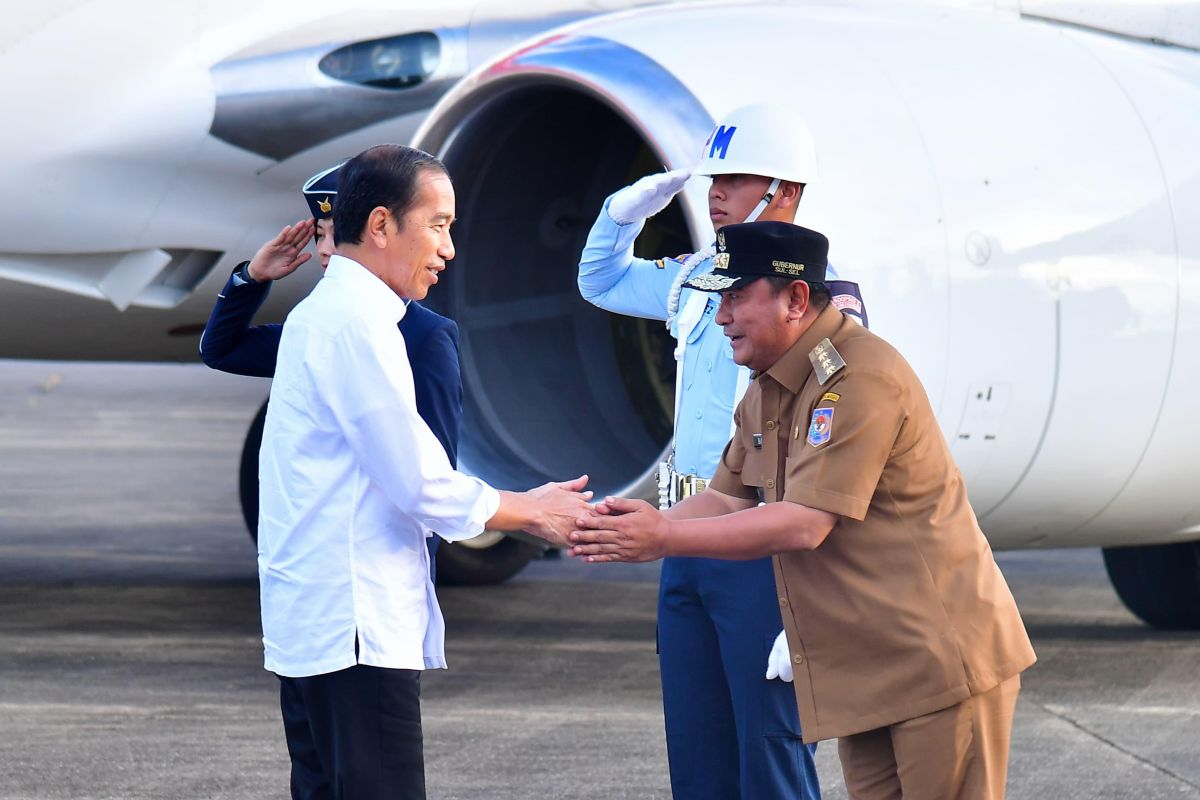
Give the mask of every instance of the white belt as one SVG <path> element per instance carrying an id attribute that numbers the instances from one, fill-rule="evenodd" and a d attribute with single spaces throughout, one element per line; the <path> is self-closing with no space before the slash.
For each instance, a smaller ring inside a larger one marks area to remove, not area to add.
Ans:
<path id="1" fill-rule="evenodd" d="M 664 510 L 690 496 L 704 491 L 709 481 L 695 475 L 678 473 L 673 470 L 669 462 L 662 462 L 659 466 L 659 478 L 658 482 L 660 510 Z"/>

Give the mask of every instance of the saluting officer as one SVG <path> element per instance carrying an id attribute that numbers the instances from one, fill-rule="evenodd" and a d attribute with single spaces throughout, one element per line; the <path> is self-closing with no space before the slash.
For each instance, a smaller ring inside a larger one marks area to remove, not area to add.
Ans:
<path id="1" fill-rule="evenodd" d="M 1002 798 L 1004 791 L 1010 733 L 1021 673 L 1036 660 L 1019 613 L 968 502 L 966 491 L 918 378 L 898 351 L 830 306 L 824 277 L 828 243 L 822 234 L 796 226 L 765 222 L 724 227 L 719 235 L 715 269 L 688 282 L 694 288 L 722 293 L 717 319 L 732 342 L 734 360 L 755 370 L 755 377 L 735 415 L 736 427 L 712 481 L 703 492 L 661 513 L 644 502 L 610 498 L 580 524 L 573 553 L 595 561 L 643 561 L 671 555 L 753 559 L 773 552 L 777 602 L 782 609 L 805 741 L 839 737 L 839 754 L 852 798 Z"/>
<path id="2" fill-rule="evenodd" d="M 768 559 L 736 562 L 670 557 L 663 563 L 658 604 L 658 639 L 668 758 L 674 797 L 690 800 L 819 798 L 819 785 L 811 747 L 804 747 L 791 688 L 763 674 L 774 642 L 786 654 Z M 633 257 L 633 245 L 646 220 L 666 207 L 690 177 L 687 170 L 650 175 L 608 197 L 594 224 L 581 257 L 578 285 L 584 299 L 611 312 L 665 321 L 677 342 L 674 454 L 660 469 L 660 503 L 664 508 L 699 490 L 712 475 L 731 430 L 733 410 L 749 383 L 750 371 L 735 364 L 728 342 L 714 322 L 717 303 L 711 294 L 683 288 L 687 277 L 711 271 L 712 246 L 688 256 L 651 261 Z M 816 151 L 804 120 L 776 106 L 749 106 L 731 112 L 710 133 L 697 173 L 713 178 L 707 197 L 714 232 L 731 223 L 759 219 L 792 222 L 805 187 L 817 178 Z M 856 285 L 839 281 L 840 302 L 866 322 Z"/>

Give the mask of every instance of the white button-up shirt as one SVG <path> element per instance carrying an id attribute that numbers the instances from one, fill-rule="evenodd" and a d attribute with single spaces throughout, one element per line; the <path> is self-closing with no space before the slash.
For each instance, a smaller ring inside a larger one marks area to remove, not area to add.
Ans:
<path id="1" fill-rule="evenodd" d="M 282 676 L 301 677 L 333 672 L 358 663 L 387 668 L 417 669 L 445 667 L 444 624 L 430 577 L 425 538 L 434 531 L 451 542 L 478 535 L 499 506 L 499 493 L 481 481 L 454 471 L 441 445 L 417 413 L 411 370 L 398 324 L 407 307 L 384 283 L 353 260 L 334 255 L 322 281 L 290 314 L 283 330 L 260 454 L 260 501 L 258 556 L 266 668 Z"/>

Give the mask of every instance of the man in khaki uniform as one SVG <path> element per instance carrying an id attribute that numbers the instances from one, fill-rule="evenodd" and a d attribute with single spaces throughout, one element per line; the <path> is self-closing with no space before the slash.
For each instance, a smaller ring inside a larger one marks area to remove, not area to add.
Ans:
<path id="1" fill-rule="evenodd" d="M 1016 606 L 968 503 L 964 484 L 937 424 L 923 387 L 907 362 L 887 343 L 831 307 L 823 284 L 828 242 L 820 233 L 784 223 L 768 222 L 726 226 L 718 243 L 717 269 L 690 282 L 693 288 L 722 292 L 717 320 L 731 340 L 735 360 L 757 371 L 735 416 L 736 430 L 708 489 L 662 513 L 642 502 L 610 497 L 572 533 L 573 553 L 594 561 L 642 561 L 678 555 L 741 559 L 773 554 L 777 588 L 795 676 L 795 689 L 806 742 L 837 737 L 847 785 L 853 798 L 1000 798 L 1004 794 L 1009 739 L 1020 674 L 1036 660 Z"/>

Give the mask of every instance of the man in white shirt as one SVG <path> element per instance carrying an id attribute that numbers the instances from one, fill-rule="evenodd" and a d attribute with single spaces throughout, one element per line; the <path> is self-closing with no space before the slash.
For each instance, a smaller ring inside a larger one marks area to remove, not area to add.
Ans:
<path id="1" fill-rule="evenodd" d="M 445 667 L 443 622 L 431 582 L 425 538 L 434 533 L 451 542 L 476 536 L 486 528 L 526 531 L 560 545 L 586 507 L 585 477 L 520 493 L 502 492 L 452 469 L 441 445 L 417 414 L 410 366 L 398 324 L 408 300 L 422 300 L 455 253 L 449 230 L 455 214 L 454 190 L 440 161 L 420 151 L 393 144 L 369 149 L 342 166 L 334 225 L 337 249 L 321 282 L 291 313 L 283 330 L 260 455 L 259 566 L 266 668 L 280 676 L 284 726 L 292 762 L 292 796 L 299 798 L 425 798 L 419 695 L 420 670 Z"/>

